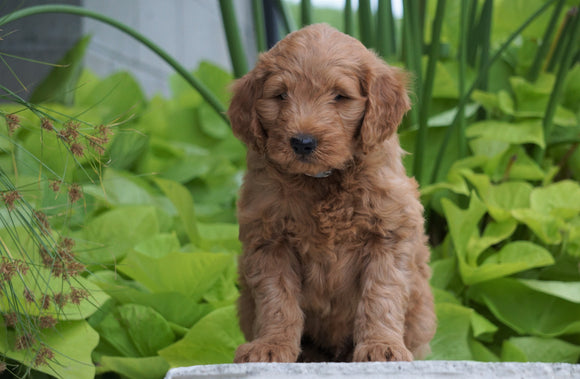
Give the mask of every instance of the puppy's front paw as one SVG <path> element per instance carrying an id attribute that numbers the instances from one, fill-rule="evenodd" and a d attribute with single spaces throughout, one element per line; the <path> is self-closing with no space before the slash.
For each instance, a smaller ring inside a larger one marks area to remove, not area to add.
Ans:
<path id="1" fill-rule="evenodd" d="M 378 361 L 413 361 L 413 356 L 409 350 L 404 345 L 400 344 L 370 343 L 363 343 L 356 346 L 353 356 L 353 361 L 357 362 Z"/>
<path id="2" fill-rule="evenodd" d="M 296 362 L 299 352 L 299 348 L 291 346 L 285 343 L 273 343 L 256 340 L 239 346 L 235 354 L 234 363 L 263 362 Z"/>

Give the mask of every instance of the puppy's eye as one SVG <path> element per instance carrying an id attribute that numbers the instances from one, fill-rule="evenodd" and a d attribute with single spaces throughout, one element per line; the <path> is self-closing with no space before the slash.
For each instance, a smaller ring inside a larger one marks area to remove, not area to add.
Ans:
<path id="1" fill-rule="evenodd" d="M 347 97 L 340 94 L 336 94 L 333 100 L 336 101 L 340 101 L 346 99 L 347 99 Z"/>
<path id="2" fill-rule="evenodd" d="M 283 92 L 276 96 L 277 99 L 281 100 L 285 100 L 289 97 L 288 96 L 287 92 Z"/>

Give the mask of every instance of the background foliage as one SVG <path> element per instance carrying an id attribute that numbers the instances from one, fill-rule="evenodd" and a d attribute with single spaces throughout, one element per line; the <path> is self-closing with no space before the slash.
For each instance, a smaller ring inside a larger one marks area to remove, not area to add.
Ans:
<path id="1" fill-rule="evenodd" d="M 84 38 L 62 60 L 69 68 L 57 67 L 28 101 L 7 90 L 11 103 L 0 106 L 0 189 L 4 205 L 0 210 L 0 307 L 3 325 L 0 329 L 0 347 L 10 372 L 83 378 L 110 372 L 129 378 L 162 377 L 169 367 L 231 362 L 235 348 L 244 341 L 236 321 L 236 255 L 240 252 L 235 215 L 235 199 L 244 169 L 245 151 L 218 110 L 226 107 L 232 75 L 209 63 L 203 63 L 193 72 L 171 77 L 172 97 L 147 99 L 130 73 L 120 72 L 101 79 L 80 67 L 88 39 Z M 399 134 L 403 147 L 412 153 L 404 160 L 409 173 L 420 179 L 432 248 L 433 288 L 439 325 L 428 359 L 499 361 L 579 362 L 580 352 L 580 155 L 580 78 L 577 1 L 445 1 L 405 2 L 405 18 L 396 21 L 382 0 L 374 16 L 363 0 L 357 13 L 310 9 L 307 1 L 287 11 L 285 28 L 292 29 L 292 15 L 304 23 L 326 21 L 359 37 L 394 64 L 403 64 L 415 74 L 415 110 L 406 117 Z M 394 38 L 383 42 L 384 30 L 390 30 Z M 193 87 L 211 92 L 214 102 Z M 248 69 L 235 64 L 237 77 Z M 230 2 L 220 1 L 225 16 Z"/>

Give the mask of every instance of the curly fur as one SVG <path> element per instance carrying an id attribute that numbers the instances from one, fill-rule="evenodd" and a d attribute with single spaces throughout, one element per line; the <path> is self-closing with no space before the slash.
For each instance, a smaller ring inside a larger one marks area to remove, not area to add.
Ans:
<path id="1" fill-rule="evenodd" d="M 406 89 L 407 77 L 404 72 L 385 63 L 356 40 L 325 25 L 312 25 L 291 34 L 259 58 L 256 67 L 234 84 L 232 101 L 228 112 L 235 135 L 248 146 L 247 169 L 238 204 L 238 215 L 243 252 L 239 262 L 240 299 L 238 304 L 241 328 L 248 342 L 237 348 L 235 362 L 356 361 L 411 360 L 426 354 L 436 326 L 432 296 L 429 285 L 429 254 L 423 229 L 423 209 L 418 199 L 417 183 L 405 175 L 396 129 L 410 104 Z M 289 140 L 302 132 L 315 137 L 319 143 L 311 156 L 301 157 L 292 150 Z M 313 177 L 330 170 L 328 177 Z"/>

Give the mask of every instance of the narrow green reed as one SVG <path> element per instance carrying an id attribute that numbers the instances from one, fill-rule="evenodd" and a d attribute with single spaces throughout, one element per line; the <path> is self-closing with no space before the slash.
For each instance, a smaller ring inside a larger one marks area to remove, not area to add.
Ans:
<path id="1" fill-rule="evenodd" d="M 568 35 L 566 35 L 566 43 L 564 51 L 550 96 L 543 121 L 544 137 L 547 139 L 550 135 L 553 128 L 555 114 L 559 99 L 561 95 L 565 78 L 570 68 L 574 55 L 577 51 L 578 45 L 580 38 L 580 15 L 577 8 L 570 11 L 571 17 L 569 20 L 571 26 Z M 545 150 L 538 146 L 534 153 L 536 161 L 541 162 L 544 156 Z"/>
<path id="2" fill-rule="evenodd" d="M 536 81 L 542 69 L 542 66 L 548 53 L 556 26 L 562 10 L 566 0 L 559 0 L 555 7 L 548 25 L 546 29 L 542 38 L 541 43 L 537 51 L 532 64 L 529 70 L 527 75 L 527 79 L 531 82 Z"/>
<path id="3" fill-rule="evenodd" d="M 424 166 L 424 152 L 426 149 L 427 139 L 429 107 L 431 98 L 436 71 L 437 62 L 439 58 L 440 46 L 440 38 L 446 6 L 446 0 L 438 0 L 435 17 L 432 23 L 432 30 L 428 61 L 425 78 L 423 85 L 423 92 L 421 98 L 424 100 L 419 110 L 419 127 L 415 147 L 413 173 L 421 185 L 424 182 L 422 170 Z"/>
<path id="4" fill-rule="evenodd" d="M 291 33 L 297 29 L 296 24 L 288 7 L 285 1 L 281 0 L 276 0 L 276 5 L 281 14 L 282 18 L 283 25 L 286 33 Z"/>
<path id="5" fill-rule="evenodd" d="M 358 13 L 359 23 L 360 39 L 363 44 L 368 48 L 374 48 L 373 27 L 373 22 L 372 11 L 371 7 L 370 0 L 359 0 L 359 4 Z"/>
<path id="6" fill-rule="evenodd" d="M 516 29 L 498 49 L 492 57 L 487 62 L 486 67 L 480 67 L 478 75 L 469 89 L 464 96 L 460 98 L 457 107 L 459 109 L 463 109 L 469 100 L 473 92 L 486 75 L 491 66 L 520 34 L 525 29 L 536 19 L 548 9 L 556 0 L 548 0 Z M 445 153 L 449 143 L 450 139 L 458 125 L 459 115 L 458 111 L 454 119 L 446 131 L 443 142 L 438 151 L 430 180 L 428 184 L 434 183 L 438 178 L 443 156 Z"/>
<path id="7" fill-rule="evenodd" d="M 351 0 L 347 0 L 345 1 L 344 12 L 344 33 L 348 34 L 349 35 L 354 36 L 354 16 L 352 6 L 352 2 Z"/>
<path id="8" fill-rule="evenodd" d="M 265 27 L 264 13 L 263 4 L 262 0 L 252 0 L 252 4 L 253 20 L 255 28 L 256 40 L 256 44 L 258 52 L 263 52 L 267 50 L 266 34 Z"/>
<path id="9" fill-rule="evenodd" d="M 302 26 L 304 26 L 309 25 L 313 23 L 312 10 L 312 5 L 310 0 L 301 0 L 301 22 Z"/>
<path id="10" fill-rule="evenodd" d="M 396 52 L 396 43 L 394 23 L 391 0 L 379 0 L 377 11 L 377 51 L 382 57 L 387 58 L 394 56 Z"/>
<path id="11" fill-rule="evenodd" d="M 478 36 L 480 51 L 480 58 L 479 67 L 487 67 L 488 64 L 491 39 L 491 28 L 493 12 L 493 0 L 485 0 L 481 13 L 478 29 Z M 486 69 L 483 73 L 482 71 L 483 76 L 481 80 L 478 88 L 485 91 L 487 89 L 488 79 L 488 73 Z"/>
<path id="12" fill-rule="evenodd" d="M 248 70 L 247 58 L 246 58 L 241 39 L 239 29 L 235 12 L 233 0 L 219 0 L 220 8 L 229 52 L 235 78 L 241 78 Z"/>
<path id="13" fill-rule="evenodd" d="M 465 93 L 466 83 L 467 59 L 468 49 L 468 31 L 469 25 L 467 24 L 468 20 L 468 0 L 461 0 L 460 11 L 460 37 L 459 56 L 458 79 L 458 92 L 459 98 L 463 97 Z M 467 145 L 465 133 L 466 120 L 465 119 L 465 104 L 459 108 L 457 113 L 458 121 L 457 135 L 459 160 L 467 155 Z M 483 36 L 484 40 L 487 37 Z"/>
<path id="14" fill-rule="evenodd" d="M 127 34 L 147 47 L 151 50 L 167 63 L 193 87 L 221 117 L 224 121 L 229 122 L 225 113 L 225 107 L 213 93 L 202 83 L 189 73 L 186 69 L 164 50 L 156 44 L 135 30 L 120 22 L 99 13 L 88 10 L 81 7 L 65 5 L 41 5 L 25 8 L 11 13 L 0 19 L 0 27 L 18 19 L 34 15 L 48 13 L 59 13 L 70 14 L 94 19 L 107 24 Z"/>

